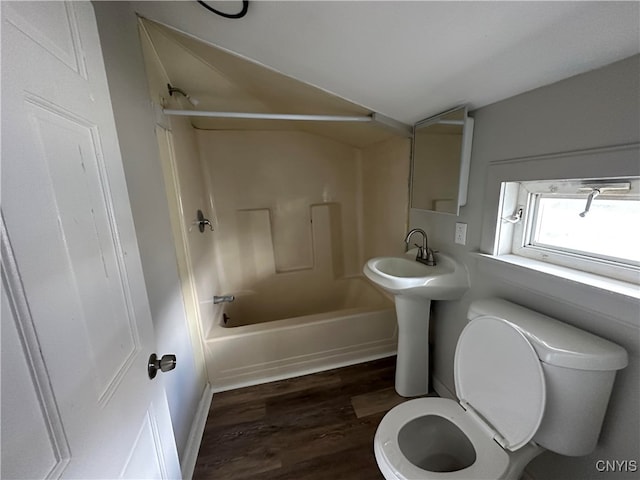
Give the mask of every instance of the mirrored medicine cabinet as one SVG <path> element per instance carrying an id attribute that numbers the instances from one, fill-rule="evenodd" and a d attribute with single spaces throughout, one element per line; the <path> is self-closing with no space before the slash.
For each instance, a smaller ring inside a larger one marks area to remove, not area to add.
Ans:
<path id="1" fill-rule="evenodd" d="M 410 207 L 434 212 L 458 215 L 460 207 L 466 204 L 473 129 L 473 118 L 469 117 L 466 106 L 461 106 L 444 112 L 416 123 L 413 130 L 410 190 Z"/>

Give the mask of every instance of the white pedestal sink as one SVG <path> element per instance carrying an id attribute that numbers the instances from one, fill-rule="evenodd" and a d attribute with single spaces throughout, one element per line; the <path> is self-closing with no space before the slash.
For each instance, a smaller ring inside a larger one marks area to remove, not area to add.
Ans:
<path id="1" fill-rule="evenodd" d="M 363 270 L 366 277 L 376 284 L 394 295 L 398 325 L 398 349 L 396 371 L 395 388 L 398 394 L 405 397 L 419 396 L 427 393 L 429 389 L 428 379 L 429 375 L 429 349 L 428 338 L 430 306 L 432 300 L 452 300 L 460 298 L 469 287 L 469 276 L 465 266 L 446 254 L 435 253 L 436 266 L 428 266 L 414 260 L 418 249 L 412 249 L 403 257 L 376 257 L 366 263 Z"/>

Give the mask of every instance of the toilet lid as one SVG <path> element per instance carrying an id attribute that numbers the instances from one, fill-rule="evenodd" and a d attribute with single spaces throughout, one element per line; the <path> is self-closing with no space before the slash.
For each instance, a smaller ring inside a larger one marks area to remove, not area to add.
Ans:
<path id="1" fill-rule="evenodd" d="M 495 438 L 503 447 L 513 451 L 519 449 L 531 440 L 540 425 L 544 411 L 546 398 L 545 383 L 541 363 L 534 349 L 520 330 L 515 326 L 504 320 L 484 315 L 473 320 L 463 329 L 456 348 L 454 364 L 456 390 L 462 404 L 467 404 L 487 422 L 489 427 L 497 434 Z"/>

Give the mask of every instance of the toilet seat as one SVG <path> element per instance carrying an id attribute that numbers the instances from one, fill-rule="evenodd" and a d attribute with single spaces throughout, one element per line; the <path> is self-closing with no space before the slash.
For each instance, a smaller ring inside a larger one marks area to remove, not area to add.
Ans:
<path id="1" fill-rule="evenodd" d="M 495 432 L 494 438 L 502 447 L 511 451 L 515 451 L 527 444 L 537 432 L 544 414 L 546 403 L 546 393 L 545 378 L 539 358 L 535 350 L 522 332 L 510 322 L 490 316 L 480 316 L 471 321 L 463 330 L 459 338 L 454 357 L 454 376 L 457 394 L 462 405 L 471 407 L 479 416 L 479 422 L 484 423 Z"/>
<path id="2" fill-rule="evenodd" d="M 441 398 L 421 398 L 405 402 L 391 409 L 383 418 L 377 429 L 374 442 L 374 449 L 379 468 L 387 479 L 392 478 L 415 480 L 419 479 L 442 480 L 481 478 L 500 479 L 509 467 L 509 456 L 492 438 L 492 433 L 485 429 L 459 404 L 453 400 Z M 468 467 L 450 472 L 437 472 L 421 469 L 409 461 L 401 451 L 398 440 L 400 429 L 412 420 L 429 415 L 442 417 L 457 426 L 467 437 L 476 452 L 476 461 Z"/>

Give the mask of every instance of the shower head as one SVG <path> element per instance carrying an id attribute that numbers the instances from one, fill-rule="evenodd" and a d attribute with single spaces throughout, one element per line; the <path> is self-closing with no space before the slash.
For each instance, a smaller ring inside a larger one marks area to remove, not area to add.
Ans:
<path id="1" fill-rule="evenodd" d="M 170 96 L 171 96 L 175 93 L 179 94 L 183 96 L 188 100 L 191 105 L 196 106 L 199 104 L 199 100 L 195 98 L 193 98 L 189 95 L 183 90 L 177 87 L 173 87 L 171 84 L 167 84 L 168 91 Z"/>

